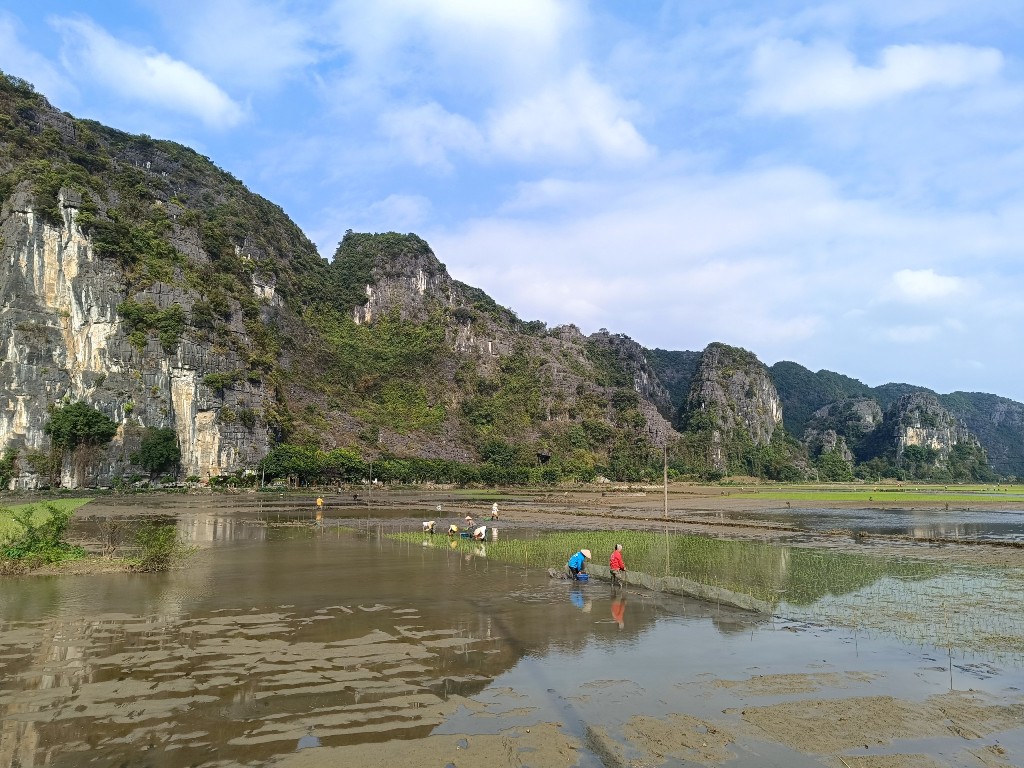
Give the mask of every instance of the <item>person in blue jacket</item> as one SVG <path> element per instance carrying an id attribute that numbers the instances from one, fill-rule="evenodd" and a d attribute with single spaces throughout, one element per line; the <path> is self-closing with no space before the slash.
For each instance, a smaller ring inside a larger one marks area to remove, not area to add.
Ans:
<path id="1" fill-rule="evenodd" d="M 569 560 L 567 564 L 567 568 L 573 580 L 578 580 L 579 574 L 585 572 L 585 563 L 587 559 L 591 559 L 591 552 L 587 549 L 581 549 L 574 554 Z"/>

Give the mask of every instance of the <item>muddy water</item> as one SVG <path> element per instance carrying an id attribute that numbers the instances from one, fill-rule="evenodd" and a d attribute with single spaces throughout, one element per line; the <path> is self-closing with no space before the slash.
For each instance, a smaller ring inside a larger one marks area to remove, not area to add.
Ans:
<path id="1" fill-rule="evenodd" d="M 336 528 L 323 532 L 258 525 L 268 510 L 225 515 L 226 509 L 184 501 L 155 511 L 178 516 L 180 529 L 200 547 L 187 568 L 164 574 L 36 578 L 3 581 L 0 607 L 0 766 L 126 765 L 177 766 L 264 764 L 291 756 L 312 764 L 343 765 L 365 745 L 414 743 L 427 750 L 436 738 L 462 758 L 480 756 L 488 737 L 512 730 L 540 740 L 523 747 L 515 765 L 622 765 L 661 754 L 652 764 L 700 763 L 822 765 L 821 757 L 797 738 L 805 726 L 785 720 L 787 701 L 829 693 L 856 708 L 894 694 L 920 703 L 949 690 L 971 688 L 990 697 L 984 717 L 971 709 L 971 739 L 908 726 L 859 754 L 886 755 L 905 742 L 913 752 L 956 761 L 966 748 L 1000 745 L 1008 765 L 1024 763 L 1024 740 L 1018 727 L 1008 723 L 1024 674 L 991 660 L 946 659 L 930 649 L 863 637 L 835 628 L 760 617 L 684 599 L 637 592 L 616 596 L 601 582 L 578 586 L 550 580 L 542 570 L 508 566 L 440 547 L 401 544 Z M 677 734 L 691 729 L 698 739 L 665 753 L 665 727 Z M 833 749 L 851 749 L 860 732 Z M 408 765 L 447 763 L 419 761 L 405 754 Z"/>
<path id="2" fill-rule="evenodd" d="M 799 509 L 760 509 L 756 511 L 731 511 L 719 513 L 713 517 L 732 521 L 765 520 L 808 532 L 820 532 L 838 529 L 847 529 L 853 532 L 889 535 L 905 535 L 923 539 L 961 539 L 979 541 L 1024 541 L 1024 513 L 1017 510 L 973 510 L 961 508 L 949 511 L 937 510 L 846 508 L 826 509 L 808 507 Z"/>

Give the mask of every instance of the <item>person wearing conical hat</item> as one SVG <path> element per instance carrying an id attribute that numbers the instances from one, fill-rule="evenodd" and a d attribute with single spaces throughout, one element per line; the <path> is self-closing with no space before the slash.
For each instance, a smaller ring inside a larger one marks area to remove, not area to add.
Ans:
<path id="1" fill-rule="evenodd" d="M 567 564 L 567 568 L 573 580 L 578 580 L 580 574 L 585 572 L 585 563 L 587 559 L 591 559 L 592 555 L 589 549 L 581 549 L 574 554 L 569 560 Z"/>

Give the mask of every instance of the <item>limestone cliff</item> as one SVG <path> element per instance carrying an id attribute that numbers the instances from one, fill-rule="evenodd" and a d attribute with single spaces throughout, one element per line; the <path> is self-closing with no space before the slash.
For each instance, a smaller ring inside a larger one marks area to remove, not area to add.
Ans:
<path id="1" fill-rule="evenodd" d="M 0 391 L 5 401 L 0 417 L 0 448 L 18 448 L 24 456 L 12 485 L 32 487 L 50 480 L 27 458 L 50 451 L 44 428 L 53 404 L 84 400 L 118 423 L 120 429 L 111 446 L 92 461 L 65 455 L 59 474 L 60 485 L 71 488 L 84 483 L 104 485 L 142 472 L 131 461 L 144 427 L 171 427 L 180 435 L 184 475 L 207 477 L 253 464 L 267 449 L 267 429 L 224 422 L 221 410 L 261 404 L 268 396 L 259 384 L 241 383 L 219 397 L 203 384 L 205 374 L 241 366 L 236 354 L 226 350 L 219 354 L 184 337 L 169 351 L 155 338 L 146 338 L 142 349 L 131 344 L 116 308 L 129 296 L 118 264 L 100 257 L 78 224 L 80 198 L 69 189 L 60 190 L 60 222 L 55 226 L 39 215 L 26 192 L 20 191 L 6 199 L 0 214 L 3 257 L 0 266 L 0 342 L 6 353 L 0 369 Z M 155 282 L 129 297 L 163 309 L 175 303 L 191 309 L 193 298 L 189 293 Z"/>
<path id="2" fill-rule="evenodd" d="M 883 422 L 883 413 L 877 402 L 867 398 L 851 398 L 821 408 L 814 412 L 801 438 L 813 459 L 823 453 L 834 452 L 839 453 L 845 461 L 853 463 L 856 448 L 864 438 Z"/>
<path id="3" fill-rule="evenodd" d="M 902 461 L 911 447 L 924 449 L 933 455 L 936 464 L 945 464 L 958 446 L 972 450 L 980 449 L 980 442 L 967 428 L 963 421 L 955 417 L 941 405 L 937 397 L 931 393 L 916 392 L 902 396 L 886 411 L 886 435 L 891 440 L 897 461 Z"/>
<path id="4" fill-rule="evenodd" d="M 713 343 L 703 351 L 688 396 L 684 418 L 687 431 L 706 431 L 710 433 L 709 462 L 719 472 L 729 471 L 729 447 L 739 443 L 748 443 L 754 446 L 767 446 L 782 423 L 782 406 L 778 394 L 765 366 L 751 352 L 719 343 Z"/>

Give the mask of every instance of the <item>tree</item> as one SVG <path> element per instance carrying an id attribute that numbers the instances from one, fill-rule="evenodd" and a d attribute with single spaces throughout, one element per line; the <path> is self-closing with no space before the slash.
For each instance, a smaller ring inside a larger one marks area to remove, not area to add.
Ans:
<path id="1" fill-rule="evenodd" d="M 821 453 L 816 463 L 821 479 L 827 481 L 847 481 L 853 478 L 852 468 L 838 451 L 829 451 Z"/>
<path id="2" fill-rule="evenodd" d="M 146 428 L 139 451 L 131 456 L 131 460 L 146 469 L 152 475 L 172 468 L 176 471 L 181 460 L 181 455 L 176 432 L 171 428 Z"/>
<path id="3" fill-rule="evenodd" d="M 100 412 L 82 402 L 75 403 L 56 408 L 52 412 L 51 419 L 44 428 L 44 432 L 51 436 L 54 447 L 65 450 L 72 450 L 82 445 L 96 447 L 104 445 L 112 439 L 117 431 L 116 423 Z"/>

